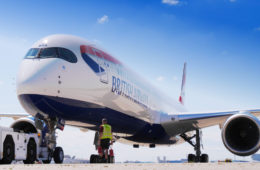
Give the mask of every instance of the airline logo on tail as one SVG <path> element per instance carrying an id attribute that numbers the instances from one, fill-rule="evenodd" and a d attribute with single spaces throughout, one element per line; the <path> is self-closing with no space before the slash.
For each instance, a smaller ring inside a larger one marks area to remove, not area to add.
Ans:
<path id="1" fill-rule="evenodd" d="M 184 63 L 183 74 L 182 80 L 181 93 L 179 98 L 179 102 L 184 105 L 184 104 L 185 100 L 184 102 L 185 98 L 185 91 L 186 77 L 186 64 L 187 66 L 186 62 Z"/>

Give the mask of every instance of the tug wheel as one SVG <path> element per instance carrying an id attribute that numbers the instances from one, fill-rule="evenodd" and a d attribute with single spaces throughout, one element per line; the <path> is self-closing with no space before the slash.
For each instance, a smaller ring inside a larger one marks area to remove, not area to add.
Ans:
<path id="1" fill-rule="evenodd" d="M 27 155 L 26 160 L 23 161 L 25 165 L 26 164 L 34 164 L 34 161 L 35 163 L 37 153 L 36 152 L 36 144 L 34 140 L 35 139 L 30 139 L 27 145 Z"/>
<path id="2" fill-rule="evenodd" d="M 14 157 L 14 142 L 11 136 L 7 136 L 4 142 L 3 157 L 3 158 L 1 162 L 4 164 L 9 164 L 13 161 Z"/>

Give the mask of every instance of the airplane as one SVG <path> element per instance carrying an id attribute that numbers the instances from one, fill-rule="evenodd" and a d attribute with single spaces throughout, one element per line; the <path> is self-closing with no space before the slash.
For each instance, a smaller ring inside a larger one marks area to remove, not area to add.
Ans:
<path id="1" fill-rule="evenodd" d="M 58 34 L 45 37 L 35 43 L 29 50 L 22 61 L 17 77 L 17 96 L 22 106 L 25 110 L 32 118 L 25 117 L 18 119 L 13 123 L 12 127 L 27 132 L 34 132 L 42 128 L 42 121 L 48 129 L 48 135 L 51 140 L 48 146 L 51 151 L 55 152 L 56 144 L 56 140 L 55 133 L 56 129 L 63 129 L 64 125 L 68 125 L 91 130 L 98 131 L 102 118 L 107 118 L 109 123 L 113 129 L 113 133 L 119 142 L 131 144 L 136 148 L 140 146 L 148 146 L 152 148 L 156 146 L 180 144 L 187 141 L 195 150 L 195 154 L 188 154 L 188 162 L 208 162 L 209 158 L 207 154 L 201 154 L 201 129 L 211 126 L 219 125 L 221 129 L 223 143 L 228 150 L 236 155 L 245 156 L 251 155 L 258 151 L 260 147 L 260 122 L 257 118 L 260 114 L 260 109 L 238 110 L 208 113 L 188 112 L 185 107 L 185 97 L 186 63 L 184 64 L 182 85 L 179 101 L 175 101 L 160 92 L 141 77 L 121 62 L 104 50 L 89 42 L 82 38 L 70 35 L 62 35 Z M 60 159 L 62 159 L 63 150 L 59 150 Z M 19 115 L 13 115 L 13 117 L 19 118 Z"/>

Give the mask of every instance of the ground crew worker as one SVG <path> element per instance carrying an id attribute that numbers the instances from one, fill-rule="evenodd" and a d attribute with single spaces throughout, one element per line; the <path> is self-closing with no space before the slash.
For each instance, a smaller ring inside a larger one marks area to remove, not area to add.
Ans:
<path id="1" fill-rule="evenodd" d="M 107 120 L 108 119 L 104 118 L 102 120 L 102 125 L 100 126 L 99 135 L 99 144 L 104 152 L 105 152 L 105 159 L 108 160 L 108 151 L 109 147 L 112 142 L 112 130 L 111 126 L 107 124 Z M 100 156 L 103 157 L 103 152 L 102 153 L 101 151 Z"/>

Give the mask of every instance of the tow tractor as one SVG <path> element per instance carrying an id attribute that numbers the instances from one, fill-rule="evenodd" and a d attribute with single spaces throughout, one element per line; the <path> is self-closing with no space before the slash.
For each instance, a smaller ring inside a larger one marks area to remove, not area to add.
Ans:
<path id="1" fill-rule="evenodd" d="M 26 128 L 15 128 L 21 126 L 25 127 L 25 120 L 26 120 L 28 124 L 28 120 L 22 118 L 21 121 L 17 122 L 14 126 L 9 128 L 0 126 L 0 164 L 10 164 L 13 160 L 18 161 L 22 161 L 26 164 L 32 164 L 36 161 L 41 161 L 46 164 L 50 163 L 53 157 L 55 163 L 62 163 L 64 158 L 63 148 L 59 147 L 56 147 L 56 136 L 49 133 L 43 134 L 41 130 L 37 130 L 33 132 L 26 131 Z"/>

